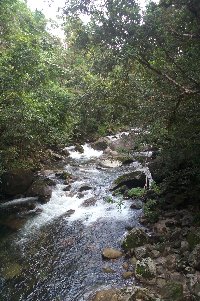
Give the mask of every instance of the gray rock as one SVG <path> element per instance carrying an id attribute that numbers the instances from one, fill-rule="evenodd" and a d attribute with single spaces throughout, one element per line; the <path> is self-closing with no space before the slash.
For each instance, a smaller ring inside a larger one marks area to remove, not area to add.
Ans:
<path id="1" fill-rule="evenodd" d="M 189 257 L 189 264 L 194 268 L 199 271 L 200 271 L 200 244 L 196 245 L 196 246 L 192 252 Z"/>
<path id="2" fill-rule="evenodd" d="M 144 246 L 140 246 L 142 247 L 138 247 L 134 249 L 134 253 L 137 260 L 139 260 L 145 257 L 147 257 L 148 251 L 147 253 L 147 248 Z"/>
<path id="3" fill-rule="evenodd" d="M 163 287 L 162 287 L 161 292 L 162 298 L 163 296 L 164 301 L 182 301 L 184 300 L 183 291 L 183 285 L 181 283 L 170 281 L 171 282 L 167 282 L 167 284 Z"/>
<path id="4" fill-rule="evenodd" d="M 138 210 L 143 208 L 143 202 L 140 200 L 135 200 L 134 203 L 132 203 L 130 207 L 131 209 L 135 209 Z"/>

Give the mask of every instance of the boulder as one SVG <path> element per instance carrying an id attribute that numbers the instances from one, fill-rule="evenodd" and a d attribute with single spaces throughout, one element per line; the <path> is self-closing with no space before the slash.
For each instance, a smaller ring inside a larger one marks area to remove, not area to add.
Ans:
<path id="1" fill-rule="evenodd" d="M 16 199 L 0 204 L 0 213 L 2 213 L 5 215 L 15 214 L 21 212 L 35 209 L 36 205 L 38 201 L 38 197 L 25 197 L 27 198 L 22 198 Z"/>
<path id="2" fill-rule="evenodd" d="M 143 259 L 140 261 L 139 259 L 136 263 L 135 272 L 136 279 L 137 278 L 142 282 L 151 284 L 155 284 L 156 280 L 156 266 L 153 260 L 149 257 Z"/>
<path id="3" fill-rule="evenodd" d="M 9 196 L 13 196 L 25 193 L 32 183 L 34 178 L 34 173 L 30 170 L 21 169 L 17 169 L 17 170 L 8 171 L 2 174 L 2 192 L 7 195 Z"/>
<path id="4" fill-rule="evenodd" d="M 27 198 L 29 196 L 37 196 L 40 202 L 47 202 L 50 200 L 52 193 L 52 187 L 53 186 L 49 185 L 49 179 L 45 179 L 39 178 L 35 180 L 29 188 L 26 194 Z"/>
<path id="5" fill-rule="evenodd" d="M 103 249 L 102 253 L 102 257 L 105 259 L 115 259 L 119 258 L 123 256 L 123 253 L 121 251 L 111 248 L 106 248 L 104 249 Z"/>
<path id="6" fill-rule="evenodd" d="M 81 206 L 86 207 L 94 206 L 96 203 L 97 201 L 98 200 L 93 197 L 90 198 L 85 200 L 84 200 L 82 204 L 81 205 Z"/>
<path id="7" fill-rule="evenodd" d="M 197 270 L 200 271 L 200 244 L 196 245 L 196 246 L 192 252 L 189 256 L 189 262 L 190 266 L 191 266 Z"/>
<path id="8" fill-rule="evenodd" d="M 123 249 L 128 250 L 133 249 L 137 247 L 143 246 L 143 245 L 148 243 L 149 239 L 148 235 L 146 234 L 144 229 L 142 228 L 133 228 L 127 235 L 124 240 L 122 244 Z"/>
<path id="9" fill-rule="evenodd" d="M 129 278 L 133 277 L 134 273 L 135 272 L 129 271 L 127 271 L 123 273 L 122 276 L 124 279 L 129 279 Z"/>
<path id="10" fill-rule="evenodd" d="M 111 187 L 111 191 L 115 190 L 122 186 L 126 185 L 129 189 L 138 187 L 142 188 L 145 186 L 146 182 L 146 175 L 141 171 L 137 171 L 129 173 L 128 173 L 121 176 L 117 178 L 114 182 L 113 186 Z"/>
<path id="11" fill-rule="evenodd" d="M 164 300 L 165 301 L 182 301 L 184 300 L 183 289 L 183 285 L 181 283 L 175 282 L 169 281 L 171 282 L 168 282 L 162 287 L 160 292 Z"/>
<path id="12" fill-rule="evenodd" d="M 91 300 L 92 301 L 125 301 L 126 299 L 121 296 L 120 290 L 116 289 L 110 289 L 106 290 L 98 291 Z"/>
<path id="13" fill-rule="evenodd" d="M 135 209 L 138 210 L 143 208 L 143 202 L 140 200 L 135 200 L 134 203 L 132 203 L 130 207 L 131 209 Z"/>
<path id="14" fill-rule="evenodd" d="M 96 150 L 103 151 L 101 150 L 106 150 L 109 144 L 109 139 L 105 137 L 101 137 L 103 138 L 100 138 L 95 142 L 91 144 L 92 148 L 94 148 Z"/>
<path id="15" fill-rule="evenodd" d="M 88 185 L 84 185 L 79 188 L 79 192 L 88 191 L 86 190 L 91 190 L 92 188 L 92 187 Z"/>
<path id="16" fill-rule="evenodd" d="M 76 144 L 74 149 L 75 151 L 80 153 L 84 153 L 84 149 L 82 145 L 78 144 Z"/>

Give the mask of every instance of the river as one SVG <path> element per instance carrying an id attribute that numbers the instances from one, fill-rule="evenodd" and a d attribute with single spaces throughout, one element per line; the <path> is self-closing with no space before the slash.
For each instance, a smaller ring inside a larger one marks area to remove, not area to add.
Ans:
<path id="1" fill-rule="evenodd" d="M 130 209 L 130 200 L 122 200 L 118 197 L 114 197 L 115 203 L 109 201 L 111 194 L 109 190 L 113 182 L 118 176 L 141 167 L 137 161 L 128 166 L 111 163 L 112 167 L 106 168 L 99 165 L 103 152 L 92 149 L 89 145 L 85 144 L 83 154 L 76 152 L 73 147 L 68 148 L 70 155 L 62 169 L 72 174 L 76 179 L 72 184 L 69 191 L 65 191 L 66 187 L 62 180 L 57 181 L 50 201 L 46 204 L 40 205 L 41 213 L 36 216 L 30 217 L 20 230 L 16 233 L 12 233 L 1 239 L 0 246 L 0 301 L 81 301 L 86 300 L 91 292 L 107 287 L 122 287 L 135 282 L 134 278 L 128 280 L 122 279 L 124 257 L 118 260 L 108 261 L 103 260 L 101 254 L 102 249 L 106 247 L 120 248 L 121 241 L 128 227 L 133 227 L 139 225 L 138 218 L 142 211 Z M 103 267 L 111 267 L 116 273 L 107 273 L 103 272 Z M 85 184 L 89 190 L 80 191 Z M 50 177 L 55 178 L 54 173 Z"/>

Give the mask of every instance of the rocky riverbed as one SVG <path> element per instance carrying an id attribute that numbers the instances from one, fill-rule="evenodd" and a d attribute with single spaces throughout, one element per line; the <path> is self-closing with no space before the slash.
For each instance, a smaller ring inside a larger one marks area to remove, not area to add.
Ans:
<path id="1" fill-rule="evenodd" d="M 139 152 L 134 149 L 134 137 L 136 133 L 125 133 L 100 139 L 90 146 L 89 144 L 67 147 L 59 161 L 59 169 L 49 170 L 42 170 L 36 173 L 25 173 L 24 180 L 22 171 L 18 174 L 6 175 L 4 183 L 4 191 L 9 197 L 8 202 L 1 205 L 1 214 L 2 239 L 0 243 L 0 300 L 17 301 L 49 300 L 78 301 L 162 301 L 200 301 L 200 231 L 197 205 L 176 209 L 166 207 L 159 195 L 158 188 L 153 182 L 147 164 L 151 159 L 152 151 Z M 19 188 L 19 180 L 23 184 Z"/>

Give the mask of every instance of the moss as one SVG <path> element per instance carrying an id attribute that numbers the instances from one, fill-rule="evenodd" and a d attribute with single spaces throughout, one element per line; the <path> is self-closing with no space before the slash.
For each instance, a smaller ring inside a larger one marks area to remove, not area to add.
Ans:
<path id="1" fill-rule="evenodd" d="M 161 293 L 163 297 L 164 301 L 182 301 L 183 299 L 183 285 L 181 283 L 173 282 L 168 282 L 162 289 Z"/>
<path id="2" fill-rule="evenodd" d="M 200 243 L 200 231 L 198 231 L 199 229 L 195 232 L 192 232 L 188 233 L 187 238 L 186 238 L 190 248 L 192 250 L 194 249 L 196 245 Z"/>
<path id="3" fill-rule="evenodd" d="M 17 263 L 7 263 L 7 264 L 3 269 L 2 274 L 5 279 L 11 279 L 20 275 L 22 271 L 22 267 Z"/>
<path id="4" fill-rule="evenodd" d="M 145 193 L 145 189 L 144 188 L 136 187 L 138 188 L 133 188 L 128 191 L 128 196 L 131 197 L 136 197 L 140 198 L 138 197 L 143 197 Z"/>
<path id="5" fill-rule="evenodd" d="M 127 235 L 122 244 L 122 246 L 125 250 L 129 250 L 143 245 L 147 243 L 148 243 L 148 238 L 146 234 L 142 229 L 138 228 L 133 228 L 135 229 L 131 230 L 129 234 Z"/>

